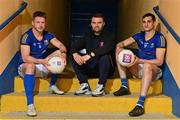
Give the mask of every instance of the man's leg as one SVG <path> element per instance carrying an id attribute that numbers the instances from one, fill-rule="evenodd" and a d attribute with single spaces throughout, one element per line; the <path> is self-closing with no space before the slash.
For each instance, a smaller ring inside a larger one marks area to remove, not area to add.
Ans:
<path id="1" fill-rule="evenodd" d="M 88 84 L 87 77 L 85 73 L 86 69 L 85 70 L 85 65 L 80 66 L 80 65 L 77 64 L 73 58 L 72 59 L 72 65 L 76 75 L 79 81 L 80 85 L 80 89 L 75 92 L 75 96 L 76 95 L 91 94 L 89 85 Z"/>
<path id="2" fill-rule="evenodd" d="M 33 95 L 35 83 L 35 74 L 34 76 L 35 72 L 35 64 L 31 63 L 24 63 L 23 65 L 22 63 L 22 68 L 25 74 L 24 75 L 24 85 L 27 101 L 27 106 L 28 104 L 27 111 L 27 115 L 30 116 L 35 116 L 37 115 L 35 110 L 34 107 Z"/>
<path id="3" fill-rule="evenodd" d="M 104 91 L 104 87 L 107 80 L 107 78 L 112 70 L 113 71 L 114 71 L 113 64 L 111 58 L 111 56 L 107 55 L 103 55 L 105 56 L 102 56 L 99 58 L 97 63 L 98 63 L 99 79 L 99 81 L 95 91 L 93 93 L 92 91 L 92 96 L 101 96 L 105 94 Z"/>
<path id="4" fill-rule="evenodd" d="M 144 105 L 145 99 L 147 95 L 147 93 L 152 81 L 156 76 L 160 69 L 155 65 L 147 63 L 146 62 L 143 66 L 143 74 L 142 78 L 141 91 L 139 99 L 134 109 L 130 112 L 129 113 L 130 116 L 139 116 L 143 114 L 144 114 Z"/>
<path id="5" fill-rule="evenodd" d="M 120 65 L 118 61 L 117 54 L 116 56 L 116 62 L 119 74 L 120 75 L 121 85 L 120 89 L 116 91 L 113 93 L 115 96 L 119 96 L 126 95 L 130 94 L 128 85 L 128 81 L 126 73 L 127 69 L 127 68 Z"/>
<path id="6" fill-rule="evenodd" d="M 77 64 L 73 59 L 72 61 L 72 65 L 76 75 L 77 75 L 78 81 L 79 79 L 80 84 L 84 83 L 88 83 L 86 73 L 85 75 L 85 70 L 86 70 L 84 65 L 81 65 L 81 66 Z"/>
<path id="7" fill-rule="evenodd" d="M 54 93 L 59 95 L 63 95 L 64 93 L 64 92 L 58 89 L 55 84 L 56 84 L 56 83 L 58 79 L 58 74 L 51 74 L 51 79 L 49 87 L 49 92 Z M 52 58 L 51 57 L 57 56 L 61 56 L 61 54 L 60 50 L 57 50 L 55 51 L 46 57 Z"/>
<path id="8" fill-rule="evenodd" d="M 59 88 L 55 85 L 58 79 L 58 74 L 51 74 L 51 79 L 49 87 L 49 92 L 55 94 L 59 95 L 63 95 L 65 93 L 63 92 L 65 91 L 59 90 Z"/>
<path id="9" fill-rule="evenodd" d="M 98 84 L 106 85 L 105 84 L 107 80 L 107 76 L 108 77 L 111 71 L 114 71 L 113 63 L 111 61 L 111 56 L 107 55 L 102 56 L 99 60 L 98 64 L 99 68 L 99 80 Z"/>

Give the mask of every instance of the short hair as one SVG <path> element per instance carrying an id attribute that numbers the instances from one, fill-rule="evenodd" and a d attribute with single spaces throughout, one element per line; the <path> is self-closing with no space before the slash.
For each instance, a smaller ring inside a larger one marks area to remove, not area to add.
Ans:
<path id="1" fill-rule="evenodd" d="M 98 17 L 103 18 L 104 23 L 105 21 L 105 17 L 102 13 L 96 12 L 98 13 L 95 13 L 91 16 L 94 17 Z"/>
<path id="2" fill-rule="evenodd" d="M 37 11 L 33 13 L 33 19 L 35 19 L 35 17 L 42 17 L 46 19 L 47 17 L 45 12 L 39 11 Z"/>
<path id="3" fill-rule="evenodd" d="M 149 15 L 152 19 L 154 23 L 156 20 L 155 15 L 151 13 L 145 13 L 147 14 L 143 15 L 142 19 L 146 18 L 144 17 L 149 17 Z"/>

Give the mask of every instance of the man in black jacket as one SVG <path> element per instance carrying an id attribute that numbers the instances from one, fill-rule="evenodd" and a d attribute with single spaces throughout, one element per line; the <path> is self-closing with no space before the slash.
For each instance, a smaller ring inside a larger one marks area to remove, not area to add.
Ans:
<path id="1" fill-rule="evenodd" d="M 75 92 L 75 95 L 92 94 L 92 96 L 101 96 L 105 94 L 104 92 L 104 88 L 107 78 L 107 77 L 111 76 L 114 72 L 114 67 L 112 59 L 113 51 L 114 53 L 115 43 L 115 39 L 114 35 L 104 29 L 105 23 L 105 19 L 102 13 L 97 13 L 93 15 L 91 19 L 91 23 L 92 31 L 86 34 L 79 40 L 72 43 L 72 65 L 78 78 L 80 82 L 80 89 Z M 87 76 L 94 77 L 99 77 L 99 81 L 95 91 L 91 92 L 89 85 L 88 86 Z M 85 54 L 81 54 L 79 51 L 83 49 L 86 49 Z"/>

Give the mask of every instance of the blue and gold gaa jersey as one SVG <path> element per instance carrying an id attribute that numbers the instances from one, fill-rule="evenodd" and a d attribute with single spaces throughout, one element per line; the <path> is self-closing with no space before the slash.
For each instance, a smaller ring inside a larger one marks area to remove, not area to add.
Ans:
<path id="1" fill-rule="evenodd" d="M 40 59 L 45 57 L 45 54 L 44 54 L 46 51 L 48 47 L 50 40 L 52 40 L 55 36 L 52 34 L 46 31 L 43 32 L 43 39 L 41 41 L 37 40 L 32 31 L 32 28 L 30 29 L 26 32 L 24 34 L 21 39 L 20 44 L 22 45 L 26 45 L 30 46 L 30 56 L 32 56 L 32 57 Z M 20 56 L 20 60 L 19 63 L 21 64 L 23 63 L 22 56 Z"/>
<path id="2" fill-rule="evenodd" d="M 145 40 L 145 32 L 144 31 L 137 33 L 131 37 L 134 39 L 135 39 L 136 43 L 138 44 L 139 50 L 139 58 L 144 59 L 150 60 L 151 59 L 156 59 L 156 49 L 159 48 L 165 48 L 166 46 L 166 42 L 164 36 L 163 37 L 162 33 L 159 32 L 155 32 L 154 36 L 150 39 L 149 40 Z"/>

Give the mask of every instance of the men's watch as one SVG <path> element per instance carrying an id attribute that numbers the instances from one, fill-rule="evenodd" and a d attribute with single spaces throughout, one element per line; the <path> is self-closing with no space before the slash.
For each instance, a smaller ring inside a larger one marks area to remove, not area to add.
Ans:
<path id="1" fill-rule="evenodd" d="M 95 57 L 95 56 L 94 52 L 91 52 L 90 55 L 91 57 Z"/>

